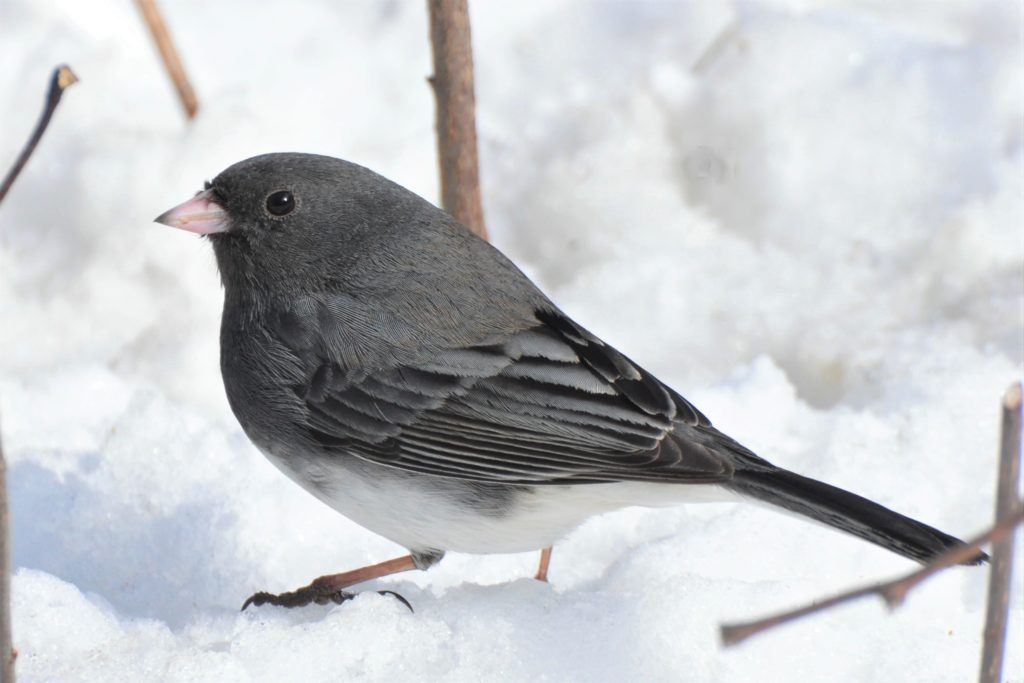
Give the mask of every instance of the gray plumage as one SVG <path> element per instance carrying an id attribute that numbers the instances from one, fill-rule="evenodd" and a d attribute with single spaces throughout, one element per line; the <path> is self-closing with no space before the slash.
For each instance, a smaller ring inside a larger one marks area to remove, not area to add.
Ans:
<path id="1" fill-rule="evenodd" d="M 222 372 L 231 407 L 251 440 L 279 467 L 331 506 L 425 557 L 439 558 L 443 551 L 502 552 L 545 547 L 590 515 L 626 505 L 662 505 L 686 500 L 696 488 L 751 497 L 815 519 L 922 562 L 960 541 L 846 491 L 778 469 L 719 431 L 687 400 L 567 317 L 501 253 L 420 197 L 362 167 L 329 157 L 276 153 L 246 160 L 224 171 L 208 186 L 208 196 L 226 212 L 226 228 L 210 235 L 226 293 L 220 338 Z M 268 196 L 287 190 L 294 208 L 280 217 L 268 211 Z"/>

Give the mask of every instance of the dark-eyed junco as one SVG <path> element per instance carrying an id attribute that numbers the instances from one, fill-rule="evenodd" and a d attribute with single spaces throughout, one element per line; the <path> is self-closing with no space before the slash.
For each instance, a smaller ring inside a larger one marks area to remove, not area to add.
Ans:
<path id="1" fill-rule="evenodd" d="M 926 561 L 962 541 L 847 491 L 776 467 L 721 432 L 689 401 L 566 316 L 506 257 L 427 201 L 361 166 L 333 158 L 302 154 L 269 154 L 242 161 L 219 174 L 199 195 L 156 218 L 161 223 L 210 236 L 225 291 L 221 333 L 221 369 L 230 405 L 248 436 L 276 466 L 328 505 L 367 528 L 409 549 L 410 555 L 354 571 L 323 577 L 296 591 L 277 595 L 258 593 L 245 603 L 295 605 L 348 599 L 346 587 L 371 578 L 436 564 L 447 550 L 470 553 L 507 553 L 548 548 L 590 516 L 627 506 L 660 506 L 716 497 L 756 499 L 821 522 L 918 561 Z"/>

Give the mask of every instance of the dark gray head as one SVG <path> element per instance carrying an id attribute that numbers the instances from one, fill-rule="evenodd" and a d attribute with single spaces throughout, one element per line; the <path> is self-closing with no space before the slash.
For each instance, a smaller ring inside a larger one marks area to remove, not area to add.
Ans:
<path id="1" fill-rule="evenodd" d="M 265 287 L 311 285 L 324 277 L 340 275 L 381 245 L 409 238 L 408 232 L 451 220 L 444 213 L 414 194 L 362 166 L 326 156 L 282 152 L 253 157 L 225 169 L 194 198 L 158 217 L 156 221 L 210 237 L 225 286 L 244 285 Z"/>
<path id="2" fill-rule="evenodd" d="M 265 309 L 268 298 L 280 301 L 311 294 L 347 292 L 367 307 L 390 306 L 433 325 L 439 311 L 461 311 L 459 325 L 502 320 L 533 320 L 533 310 L 547 300 L 528 279 L 499 252 L 429 202 L 362 166 L 324 156 L 291 153 L 256 156 L 227 168 L 192 199 L 158 217 L 156 221 L 210 237 L 228 300 L 245 299 Z"/>

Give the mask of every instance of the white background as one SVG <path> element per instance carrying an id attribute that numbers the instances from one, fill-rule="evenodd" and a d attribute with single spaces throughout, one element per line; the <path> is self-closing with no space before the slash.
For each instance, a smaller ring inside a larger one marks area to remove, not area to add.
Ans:
<path id="1" fill-rule="evenodd" d="M 21 681 L 635 680 L 652 681 L 965 681 L 977 675 L 987 570 L 961 567 L 934 578 L 893 615 L 871 600 L 830 612 L 724 652 L 716 641 L 719 622 L 748 618 L 912 569 L 911 563 L 863 542 L 753 505 L 709 505 L 663 510 L 632 509 L 590 521 L 555 549 L 550 586 L 531 581 L 537 555 L 476 557 L 451 554 L 431 572 L 379 582 L 406 595 L 417 614 L 371 592 L 344 606 L 237 611 L 251 591 L 293 589 L 316 576 L 394 557 L 402 550 L 340 517 L 281 476 L 245 439 L 224 401 L 216 355 L 221 290 L 207 243 L 150 222 L 236 160 L 267 151 L 305 151 L 340 156 L 369 166 L 433 200 L 437 195 L 429 50 L 424 2 L 162 2 L 201 101 L 200 117 L 187 126 L 133 4 L 114 0 L 0 2 L 0 167 L 12 160 L 36 120 L 51 66 L 67 60 L 83 81 L 68 92 L 42 145 L 0 210 L 0 401 L 14 532 L 14 626 Z M 1010 2 L 477 2 L 473 6 L 484 202 L 493 240 L 576 318 L 692 399 L 718 426 L 782 466 L 841 485 L 960 536 L 974 535 L 992 520 L 999 396 L 1020 373 L 1022 282 L 1021 65 L 1019 4 Z M 1016 591 L 1006 676 L 1024 678 L 1022 595 Z"/>

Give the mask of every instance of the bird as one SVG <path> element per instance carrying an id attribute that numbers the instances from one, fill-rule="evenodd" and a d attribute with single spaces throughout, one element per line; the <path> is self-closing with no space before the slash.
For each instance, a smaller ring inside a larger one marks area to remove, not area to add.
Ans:
<path id="1" fill-rule="evenodd" d="M 449 552 L 480 554 L 543 551 L 538 578 L 545 579 L 552 546 L 589 517 L 629 506 L 663 507 L 698 500 L 746 500 L 766 504 L 847 533 L 924 564 L 963 541 L 853 493 L 774 465 L 722 432 L 689 400 L 565 314 L 505 255 L 425 199 L 361 165 L 322 155 L 276 152 L 246 159 L 224 170 L 191 199 L 160 215 L 155 221 L 207 237 L 211 243 L 224 292 L 220 334 L 220 368 L 229 405 L 249 440 L 283 473 L 348 519 L 406 548 L 409 554 L 370 566 L 320 577 L 293 592 L 256 592 L 242 605 L 296 606 L 345 602 L 356 594 L 345 589 L 371 579 L 435 565 Z M 980 551 L 964 564 L 983 563 L 988 557 Z"/>

